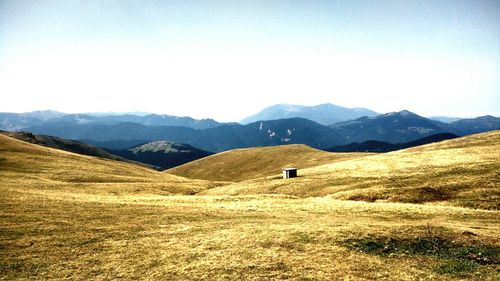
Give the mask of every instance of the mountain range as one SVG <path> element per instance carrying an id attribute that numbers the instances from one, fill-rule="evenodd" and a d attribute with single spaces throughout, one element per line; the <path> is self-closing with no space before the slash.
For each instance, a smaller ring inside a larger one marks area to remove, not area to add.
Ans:
<path id="1" fill-rule="evenodd" d="M 72 122 L 50 122 L 35 126 L 25 128 L 26 131 L 78 140 L 108 149 L 126 149 L 146 142 L 166 140 L 175 142 L 188 144 L 206 151 L 217 152 L 238 148 L 262 146 L 270 146 L 286 144 L 306 144 L 315 148 L 326 149 L 334 146 L 371 140 L 393 143 L 401 143 L 410 142 L 421 138 L 440 133 L 451 133 L 461 136 L 478 132 L 500 129 L 500 118 L 489 116 L 457 121 L 448 124 L 428 119 L 405 110 L 371 117 L 363 117 L 353 120 L 335 123 L 329 126 L 325 126 L 310 120 L 301 118 L 294 118 L 256 122 L 245 125 L 237 124 L 222 124 L 216 127 L 201 129 L 197 129 L 179 126 L 148 126 L 131 122 L 111 124 Z"/>
<path id="2" fill-rule="evenodd" d="M 78 124 L 111 125 L 128 122 L 140 124 L 146 126 L 180 126 L 197 129 L 204 129 L 216 127 L 222 124 L 212 119 L 196 119 L 189 117 L 181 117 L 169 115 L 147 114 L 142 114 L 138 115 L 134 114 L 67 114 L 55 111 L 38 111 L 23 113 L 0 113 L 0 130 L 12 131 L 23 130 L 27 128 L 40 125 L 47 126 L 61 126 Z"/>
<path id="3" fill-rule="evenodd" d="M 451 124 L 445 124 L 425 118 L 406 110 L 398 112 L 393 112 L 373 117 L 363 117 L 353 120 L 335 123 L 329 126 L 333 130 L 341 132 L 343 139 L 343 143 L 358 142 L 373 140 L 395 143 L 407 142 L 438 133 L 450 132 L 455 131 L 455 127 Z M 476 123 L 472 120 L 471 124 Z"/>
<path id="4" fill-rule="evenodd" d="M 207 151 L 216 152 L 244 147 L 263 146 L 271 146 L 283 144 L 301 143 L 316 147 L 323 147 L 327 144 L 336 144 L 340 137 L 336 135 L 334 131 L 328 127 L 306 119 L 296 118 L 287 119 L 257 122 L 248 125 L 230 124 L 207 129 L 197 129 L 175 126 L 146 126 L 135 123 L 122 123 L 111 125 L 89 124 L 48 124 L 26 128 L 27 131 L 57 136 L 65 138 L 79 140 L 108 149 L 127 149 L 132 145 L 136 145 L 151 141 L 167 140 L 179 143 L 185 143 Z"/>
<path id="5" fill-rule="evenodd" d="M 492 116 L 486 116 L 470 119 L 463 119 L 446 123 L 423 117 L 406 110 L 384 114 L 361 108 L 350 109 L 330 104 L 324 104 L 316 106 L 304 106 L 280 104 L 265 109 L 260 113 L 242 120 L 245 124 L 233 123 L 221 123 L 211 119 L 200 120 L 189 117 L 179 117 L 168 115 L 146 114 L 66 114 L 54 111 L 39 111 L 27 113 L 0 113 L 0 129 L 14 131 L 22 130 L 36 134 L 48 135 L 82 142 L 110 150 L 119 151 L 133 158 L 138 156 L 124 151 L 150 142 L 165 141 L 192 146 L 206 152 L 218 152 L 238 148 L 268 146 L 288 144 L 305 144 L 315 148 L 328 149 L 337 146 L 374 141 L 396 144 L 406 143 L 440 133 L 450 133 L 460 136 L 500 129 L 500 119 Z M 350 120 L 330 123 L 334 120 L 342 120 L 346 118 Z M 264 119 L 254 122 L 246 123 L 257 119 Z"/>

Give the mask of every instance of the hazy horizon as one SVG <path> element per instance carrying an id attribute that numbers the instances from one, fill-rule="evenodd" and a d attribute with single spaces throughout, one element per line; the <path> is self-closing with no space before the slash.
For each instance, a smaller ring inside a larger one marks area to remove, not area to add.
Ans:
<path id="1" fill-rule="evenodd" d="M 151 114 L 164 115 L 168 115 L 180 117 L 191 117 L 197 119 L 213 119 L 218 122 L 235 122 L 239 123 L 245 118 L 255 114 L 260 113 L 261 109 L 241 119 L 235 120 L 221 120 L 209 116 L 205 117 L 197 118 L 190 115 L 174 115 L 167 112 L 157 112 L 135 111 L 98 111 L 80 112 L 78 111 L 74 112 L 70 112 L 51 109 L 37 109 L 39 110 L 23 111 L 1 111 L 7 113 L 27 113 L 38 112 L 51 111 L 66 114 L 79 114 L 100 115 L 104 116 L 109 115 L 126 115 L 124 114 L 143 116 Z M 377 112 L 383 114 L 402 111 L 407 110 L 423 117 L 430 118 L 438 118 L 463 119 L 480 117 L 490 115 L 495 117 L 500 118 L 499 115 L 486 114 L 482 115 L 456 116 L 440 115 L 434 115 L 430 116 L 421 114 L 420 114 L 407 108 L 389 112 Z M 277 105 L 284 105 L 301 106 L 303 105 L 282 103 L 280 104 L 275 104 L 267 106 L 266 108 Z M 362 108 L 360 107 L 350 107 L 353 108 Z"/>
<path id="2" fill-rule="evenodd" d="M 26 112 L 49 109 L 69 113 L 110 112 L 147 112 L 199 118 L 212 118 L 219 121 L 238 121 L 271 105 L 282 103 L 306 105 L 329 103 L 346 107 L 363 107 L 382 113 L 406 109 L 423 116 L 475 117 L 485 115 L 500 116 L 500 4 L 496 1 L 289 1 L 134 1 L 130 0 L 116 1 L 8 1 L 0 1 L 0 112 Z"/>

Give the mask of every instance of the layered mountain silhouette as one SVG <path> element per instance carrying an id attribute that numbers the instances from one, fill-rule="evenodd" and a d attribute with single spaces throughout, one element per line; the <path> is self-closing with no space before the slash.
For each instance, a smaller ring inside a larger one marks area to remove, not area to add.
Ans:
<path id="1" fill-rule="evenodd" d="M 277 104 L 266 108 L 256 114 L 243 119 L 240 123 L 247 124 L 264 120 L 272 120 L 292 118 L 297 117 L 311 120 L 323 125 L 329 125 L 337 122 L 349 120 L 365 116 L 372 117 L 380 114 L 371 110 L 363 108 L 347 108 L 328 103 L 314 106 L 310 106 L 286 104 Z"/>
<path id="2" fill-rule="evenodd" d="M 51 122 L 27 128 L 26 130 L 40 134 L 54 135 L 60 137 L 77 140 L 81 140 L 91 144 L 110 149 L 127 149 L 135 145 L 153 141 L 168 140 L 174 142 L 188 144 L 206 151 L 218 152 L 237 148 L 280 145 L 285 144 L 306 144 L 312 147 L 324 149 L 356 142 L 360 143 L 371 140 L 393 143 L 402 143 L 414 141 L 428 136 L 440 133 L 451 133 L 461 136 L 474 133 L 500 129 L 500 118 L 488 116 L 457 121 L 448 124 L 428 119 L 408 111 L 404 110 L 372 117 L 363 117 L 326 126 L 304 118 L 295 118 L 256 122 L 245 125 L 235 124 L 223 124 L 219 126 L 205 129 L 197 129 L 179 126 L 148 126 L 133 122 L 104 124 L 89 122 Z"/>
<path id="3" fill-rule="evenodd" d="M 113 125 L 85 124 L 46 124 L 29 128 L 32 132 L 48 134 L 70 139 L 81 140 L 91 144 L 110 149 L 123 149 L 128 148 L 133 144 L 142 144 L 144 140 L 151 141 L 167 140 L 179 143 L 185 143 L 207 151 L 218 152 L 235 148 L 261 146 L 271 146 L 283 144 L 302 143 L 317 147 L 327 148 L 342 138 L 328 127 L 306 119 L 298 118 L 287 119 L 257 122 L 247 125 L 231 124 L 200 130 L 185 127 L 171 126 L 160 126 L 156 127 L 146 126 L 135 123 L 121 123 Z"/>
<path id="4" fill-rule="evenodd" d="M 393 144 L 388 142 L 378 141 L 367 141 L 360 143 L 351 143 L 346 145 L 336 146 L 326 149 L 326 151 L 335 152 L 387 152 L 399 150 L 413 147 L 432 143 L 452 139 L 460 137 L 450 133 L 440 133 L 436 134 L 410 142 Z"/>
<path id="5" fill-rule="evenodd" d="M 439 122 L 425 118 L 406 110 L 402 111 L 389 113 L 373 117 L 363 117 L 353 120 L 333 124 L 328 126 L 334 130 L 340 131 L 343 137 L 344 143 L 357 142 L 362 142 L 370 140 L 385 141 L 383 142 L 396 143 L 407 142 L 438 133 L 448 132 L 441 127 Z"/>
<path id="6" fill-rule="evenodd" d="M 79 124 L 90 124 L 111 125 L 128 122 L 140 124 L 146 126 L 180 126 L 197 129 L 204 129 L 216 127 L 222 124 L 212 119 L 196 119 L 189 117 L 182 117 L 167 115 L 148 114 L 146 115 L 122 114 L 105 115 L 95 114 L 66 114 L 54 111 L 35 111 L 26 113 L 0 113 L 0 130 L 12 131 L 21 130 L 31 127 L 41 125 L 48 127 L 55 126 L 61 126 Z"/>
<path id="7" fill-rule="evenodd" d="M 500 118 L 488 115 L 483 116 L 471 119 L 463 119 L 453 122 L 449 124 L 444 124 L 440 123 L 440 125 L 443 129 L 454 133 L 458 135 L 468 135 L 473 134 L 500 129 Z"/>
<path id="8" fill-rule="evenodd" d="M 293 105 L 276 105 L 265 109 L 257 116 L 246 118 L 243 122 L 248 122 L 254 119 L 273 119 L 253 122 L 244 125 L 236 123 L 220 123 L 210 119 L 199 120 L 188 117 L 179 117 L 167 115 L 145 114 L 140 115 L 128 114 L 68 114 L 52 111 L 41 111 L 26 113 L 0 113 L 0 129 L 15 131 L 24 130 L 36 134 L 56 136 L 61 138 L 80 141 L 103 148 L 115 150 L 124 150 L 153 141 L 166 141 L 187 144 L 205 151 L 218 152 L 238 148 L 292 144 L 305 144 L 315 148 L 326 149 L 336 146 L 374 141 L 396 144 L 406 143 L 440 133 L 451 133 L 459 136 L 500 129 L 500 119 L 491 115 L 445 123 L 423 117 L 406 110 L 379 115 L 372 111 L 360 108 L 350 109 L 328 104 L 310 107 Z M 348 120 L 330 124 L 334 120 L 340 120 L 346 118 L 356 118 Z M 294 115 L 300 115 L 308 117 L 280 118 Z"/>
<path id="9" fill-rule="evenodd" d="M 122 157 L 128 159 L 149 164 L 163 169 L 167 169 L 173 167 L 205 157 L 213 154 L 213 153 L 198 149 L 192 146 L 185 144 L 176 143 L 168 141 L 156 141 L 147 143 L 124 150 L 110 150 L 111 153 Z"/>
<path id="10" fill-rule="evenodd" d="M 47 121 L 61 117 L 66 114 L 55 111 L 47 110 L 45 111 L 36 111 L 24 113 L 4 113 L 0 112 L 0 130 L 11 131 L 16 131 L 28 127 L 41 124 Z"/>

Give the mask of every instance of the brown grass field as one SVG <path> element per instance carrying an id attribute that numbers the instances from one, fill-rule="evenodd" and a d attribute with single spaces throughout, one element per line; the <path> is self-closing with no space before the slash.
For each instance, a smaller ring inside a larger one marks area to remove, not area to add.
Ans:
<path id="1" fill-rule="evenodd" d="M 500 176 L 500 132 L 496 131 L 381 155 L 331 155 L 332 159 L 299 166 L 299 179 L 279 180 L 280 167 L 274 162 L 268 166 L 261 164 L 251 169 L 254 174 L 239 177 L 196 180 L 154 171 L 136 165 L 84 156 L 30 144 L 0 135 L 0 279 L 48 279 L 107 280 L 111 279 L 194 280 L 377 280 L 500 280 L 500 212 L 499 208 Z M 252 166 L 231 165 L 223 170 L 247 169 Z M 304 160 L 296 159 L 291 164 L 306 162 L 309 156 L 305 153 Z M 254 151 L 254 159 L 270 154 L 260 155 Z M 223 166 L 213 161 L 217 171 Z"/>

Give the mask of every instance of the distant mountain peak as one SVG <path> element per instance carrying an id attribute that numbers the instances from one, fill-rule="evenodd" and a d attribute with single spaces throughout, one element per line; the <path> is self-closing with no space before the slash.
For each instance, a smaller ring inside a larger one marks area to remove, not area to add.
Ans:
<path id="1" fill-rule="evenodd" d="M 44 113 L 56 114 L 62 115 L 66 114 L 58 111 L 52 110 L 34 110 L 36 111 L 26 112 L 29 113 L 37 114 L 39 113 L 43 113 L 46 114 Z"/>
<path id="2" fill-rule="evenodd" d="M 496 120 L 499 118 L 491 115 L 483 115 L 485 116 L 480 116 L 473 119 L 480 120 Z"/>
<path id="3" fill-rule="evenodd" d="M 294 118 L 297 117 L 311 120 L 323 125 L 329 125 L 336 122 L 359 118 L 359 117 L 366 116 L 372 117 L 379 114 L 366 108 L 349 108 L 343 107 L 329 103 L 325 103 L 313 106 L 309 106 L 288 104 L 276 104 L 263 109 L 258 113 L 241 120 L 241 124 L 248 124 L 259 121 L 273 120 Z"/>
<path id="4" fill-rule="evenodd" d="M 65 113 L 64 113 L 52 110 L 37 110 L 39 111 L 35 111 L 24 113 L 23 112 L 24 115 L 39 119 L 43 121 L 45 121 L 61 117 L 67 114 Z"/>
<path id="5" fill-rule="evenodd" d="M 387 113 L 382 115 L 380 115 L 380 117 L 387 116 L 399 116 L 407 118 L 410 117 L 422 117 L 408 110 L 402 110 L 400 111 Z"/>

